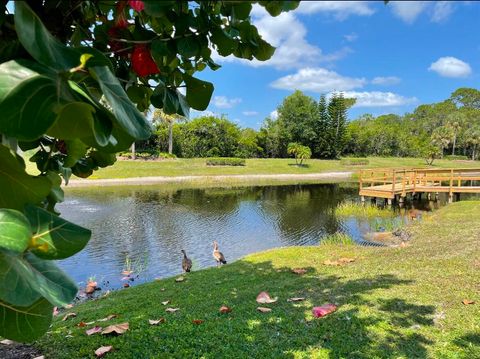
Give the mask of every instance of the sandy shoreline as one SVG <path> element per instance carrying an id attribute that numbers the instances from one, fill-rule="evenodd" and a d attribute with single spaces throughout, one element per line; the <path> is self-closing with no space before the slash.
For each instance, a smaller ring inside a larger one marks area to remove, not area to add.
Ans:
<path id="1" fill-rule="evenodd" d="M 334 180 L 339 179 L 350 179 L 353 173 L 349 171 L 341 171 L 337 172 L 330 172 L 303 174 L 257 174 L 235 175 L 219 175 L 207 176 L 203 175 L 197 176 L 163 176 L 141 177 L 120 178 L 110 179 L 77 179 L 69 181 L 68 187 L 108 186 L 125 185 L 139 185 L 150 184 L 173 183 L 203 182 L 218 183 L 233 181 L 240 183 L 243 181 L 248 182 L 254 180 L 269 180 L 283 182 L 281 181 L 323 180 L 330 179 Z"/>

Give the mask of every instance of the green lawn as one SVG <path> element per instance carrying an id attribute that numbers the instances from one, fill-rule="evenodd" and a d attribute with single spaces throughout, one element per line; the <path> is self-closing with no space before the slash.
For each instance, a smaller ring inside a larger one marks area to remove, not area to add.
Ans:
<path id="1" fill-rule="evenodd" d="M 176 176 L 209 175 L 264 174 L 297 174 L 314 173 L 330 171 L 354 171 L 361 168 L 412 167 L 425 167 L 425 163 L 423 159 L 411 158 L 391 158 L 371 157 L 369 165 L 365 166 L 344 166 L 337 160 L 307 160 L 307 167 L 300 167 L 294 166 L 294 159 L 247 159 L 246 166 L 240 166 L 236 167 L 224 166 L 219 167 L 213 166 L 206 166 L 205 159 L 200 158 L 192 159 L 183 159 L 159 161 L 145 161 L 141 160 L 133 161 L 119 161 L 113 166 L 96 171 L 89 179 L 116 178 L 140 177 L 151 176 Z M 443 160 L 439 160 L 435 162 L 435 167 L 480 167 L 480 162 L 467 162 Z"/>
<path id="2" fill-rule="evenodd" d="M 291 247 L 255 254 L 220 268 L 213 268 L 191 273 L 184 282 L 177 283 L 171 278 L 119 291 L 104 298 L 77 306 L 69 310 L 77 313 L 77 317 L 66 321 L 56 318 L 49 334 L 36 344 L 48 357 L 57 358 L 93 357 L 94 350 L 103 345 L 111 345 L 116 349 L 106 358 L 194 358 L 461 358 L 480 358 L 480 216 L 480 202 L 464 202 L 452 203 L 411 226 L 413 237 L 410 246 L 395 248 L 368 248 L 349 245 L 325 245 L 314 247 Z M 119 337 L 107 337 L 96 334 L 89 337 L 84 333 L 90 326 L 79 328 L 76 324 L 105 317 L 110 314 L 118 314 L 117 318 L 96 325 L 130 322 L 130 330 Z M 255 298 L 263 289 L 278 297 L 278 302 L 267 306 L 273 309 L 268 313 L 258 313 Z M 339 311 L 321 319 L 312 319 L 311 306 L 335 302 Z M 339 267 L 323 265 L 325 259 L 356 258 L 355 262 Z M 171 300 L 169 306 L 181 309 L 175 313 L 166 313 L 161 301 Z M 309 271 L 302 276 L 291 273 L 293 267 L 306 267 Z M 166 318 L 166 322 L 157 326 L 149 326 L 148 319 Z M 227 305 L 234 309 L 229 315 L 219 313 L 220 305 Z M 305 297 L 306 301 L 297 303 L 286 302 L 290 297 Z M 476 300 L 474 305 L 462 305 L 462 299 Z M 199 325 L 192 324 L 197 319 L 205 321 Z"/>

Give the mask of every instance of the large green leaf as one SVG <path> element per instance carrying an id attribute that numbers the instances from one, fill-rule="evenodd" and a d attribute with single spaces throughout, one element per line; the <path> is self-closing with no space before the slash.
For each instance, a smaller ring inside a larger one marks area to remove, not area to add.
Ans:
<path id="1" fill-rule="evenodd" d="M 184 78 L 186 85 L 186 99 L 191 108 L 201 111 L 205 110 L 208 106 L 210 102 L 211 97 L 213 93 L 214 87 L 212 83 L 200 80 L 196 78 L 184 74 Z"/>
<path id="2" fill-rule="evenodd" d="M 52 185 L 48 178 L 44 177 L 35 177 L 28 175 L 25 171 L 23 160 L 14 155 L 7 147 L 0 145 L 0 207 L 12 208 L 22 210 L 26 203 L 38 203 L 46 197 L 50 191 Z"/>
<path id="3" fill-rule="evenodd" d="M 27 249 L 32 233 L 30 224 L 25 216 L 20 212 L 16 210 L 5 208 L 0 208 L 0 248 L 6 249 L 14 252 L 21 253 Z"/>
<path id="4" fill-rule="evenodd" d="M 84 157 L 87 151 L 88 148 L 89 147 L 80 140 L 76 139 L 70 141 L 66 141 L 67 152 L 67 156 L 64 161 L 64 167 L 69 167 L 67 168 L 73 167 L 80 158 Z"/>
<path id="5" fill-rule="evenodd" d="M 43 65 L 59 70 L 68 70 L 78 65 L 80 57 L 80 53 L 72 48 L 66 46 L 52 36 L 43 24 L 40 19 L 32 10 L 25 1 L 16 1 L 15 6 L 14 18 L 15 20 L 15 28 L 19 39 L 23 46 L 32 57 Z"/>
<path id="6" fill-rule="evenodd" d="M 115 117 L 117 122 L 128 134 L 137 139 L 148 139 L 151 133 L 151 128 L 148 122 L 142 114 L 138 110 L 135 105 L 131 102 L 118 80 L 107 67 L 104 66 L 100 67 L 94 67 L 90 68 L 92 75 L 96 78 L 100 85 L 102 92 L 112 108 Z"/>
<path id="7" fill-rule="evenodd" d="M 51 303 L 58 306 L 64 306 L 70 303 L 74 299 L 77 292 L 77 288 L 74 282 L 55 265 L 53 261 L 43 260 L 28 252 L 22 255 L 17 254 L 9 251 L 0 250 L 0 300 L 9 303 L 20 306 L 29 306 L 42 297 L 46 298 Z"/>
<path id="8" fill-rule="evenodd" d="M 63 259 L 71 256 L 83 249 L 88 242 L 91 236 L 91 231 L 68 221 L 36 206 L 28 205 L 25 208 L 25 212 L 33 230 L 33 236 L 31 242 L 31 251 L 39 257 L 46 259 Z"/>
<path id="9" fill-rule="evenodd" d="M 178 53 L 183 56 L 187 58 L 194 57 L 198 55 L 200 51 L 201 50 L 200 45 L 196 38 L 192 36 L 188 36 L 190 37 L 185 37 L 181 38 L 177 41 L 177 45 Z"/>
<path id="10" fill-rule="evenodd" d="M 46 299 L 41 298 L 29 306 L 16 306 L 0 301 L 0 337 L 1 337 L 21 342 L 30 342 L 42 336 L 48 329 L 52 319 L 53 307 Z"/>
<path id="11" fill-rule="evenodd" d="M 273 55 L 275 51 L 275 47 L 274 47 L 262 39 L 257 40 L 258 44 L 258 48 L 254 51 L 254 54 L 255 58 L 261 61 L 265 61 L 270 59 Z"/>
<path id="12" fill-rule="evenodd" d="M 13 60 L 0 65 L 0 114 L 0 132 L 20 140 L 33 140 L 39 138 L 52 125 L 55 120 L 56 116 L 55 110 L 58 104 L 59 100 L 57 96 L 57 87 L 54 81 L 50 78 L 43 76 L 26 66 L 29 62 Z"/>

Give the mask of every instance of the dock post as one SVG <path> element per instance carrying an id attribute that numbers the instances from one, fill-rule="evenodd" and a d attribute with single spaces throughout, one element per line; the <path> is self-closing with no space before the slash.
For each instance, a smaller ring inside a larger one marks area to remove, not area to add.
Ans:
<path id="1" fill-rule="evenodd" d="M 390 207 L 392 204 L 392 199 L 390 198 L 387 199 L 387 203 Z"/>
<path id="2" fill-rule="evenodd" d="M 361 196 L 361 200 L 362 204 L 365 203 L 365 196 Z"/>
<path id="3" fill-rule="evenodd" d="M 430 202 L 431 198 L 431 193 L 429 193 L 431 192 L 427 193 L 427 198 Z"/>
<path id="4" fill-rule="evenodd" d="M 435 194 L 435 201 L 438 201 L 439 199 L 439 194 L 437 191 Z"/>
<path id="5" fill-rule="evenodd" d="M 448 198 L 448 202 L 450 205 L 453 201 L 453 195 L 454 194 L 450 193 Z"/>

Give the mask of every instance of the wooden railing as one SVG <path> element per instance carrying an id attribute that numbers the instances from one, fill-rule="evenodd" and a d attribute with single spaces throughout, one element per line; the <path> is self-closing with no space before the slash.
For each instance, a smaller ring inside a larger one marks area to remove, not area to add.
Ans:
<path id="1" fill-rule="evenodd" d="M 389 192 L 393 195 L 398 194 L 405 197 L 406 193 L 425 192 L 447 192 L 451 195 L 457 192 L 473 192 L 480 193 L 480 186 L 475 186 L 475 182 L 480 180 L 480 168 L 437 169 L 433 169 L 413 168 L 413 169 L 404 168 L 402 169 L 369 169 L 360 171 L 359 177 L 360 193 L 363 190 L 375 190 Z"/>

